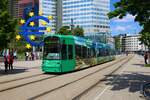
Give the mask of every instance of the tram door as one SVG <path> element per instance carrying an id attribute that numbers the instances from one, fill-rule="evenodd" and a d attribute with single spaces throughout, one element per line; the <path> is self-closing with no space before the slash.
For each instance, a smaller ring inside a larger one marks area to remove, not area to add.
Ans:
<path id="1" fill-rule="evenodd" d="M 70 40 L 67 41 L 67 39 L 64 43 L 63 41 L 62 48 L 62 54 L 61 52 L 62 56 L 62 69 L 61 67 L 62 71 L 62 72 L 73 71 L 75 68 L 75 52 L 74 54 L 75 50 L 74 51 L 75 47 L 72 40 L 68 41 Z"/>

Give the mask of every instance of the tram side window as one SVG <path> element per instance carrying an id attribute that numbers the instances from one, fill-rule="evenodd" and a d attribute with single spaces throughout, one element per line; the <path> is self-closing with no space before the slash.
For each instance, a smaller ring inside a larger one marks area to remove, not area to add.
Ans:
<path id="1" fill-rule="evenodd" d="M 89 47 L 88 49 L 88 55 L 87 55 L 89 59 L 91 56 L 91 51 Z"/>
<path id="2" fill-rule="evenodd" d="M 73 59 L 73 46 L 72 45 L 68 45 L 68 57 L 69 59 Z"/>
<path id="3" fill-rule="evenodd" d="M 83 50 L 82 55 L 83 58 L 86 58 L 87 54 L 87 47 L 83 46 L 82 49 Z"/>
<path id="4" fill-rule="evenodd" d="M 67 59 L 67 45 L 63 44 L 62 47 L 62 59 L 65 60 Z"/>
<path id="5" fill-rule="evenodd" d="M 81 54 L 82 50 L 81 52 L 81 46 L 79 45 L 75 45 L 76 58 L 79 59 L 77 58 L 81 58 Z"/>
<path id="6" fill-rule="evenodd" d="M 105 49 L 103 49 L 101 48 L 99 52 L 100 52 L 100 56 L 105 56 Z"/>
<path id="7" fill-rule="evenodd" d="M 107 48 L 106 50 L 106 56 L 110 55 L 109 54 L 109 50 Z"/>
<path id="8" fill-rule="evenodd" d="M 96 56 L 96 52 L 94 48 L 92 48 L 92 57 L 95 57 Z"/>
<path id="9" fill-rule="evenodd" d="M 102 56 L 106 56 L 107 55 L 107 51 L 108 50 L 104 49 L 104 55 Z"/>

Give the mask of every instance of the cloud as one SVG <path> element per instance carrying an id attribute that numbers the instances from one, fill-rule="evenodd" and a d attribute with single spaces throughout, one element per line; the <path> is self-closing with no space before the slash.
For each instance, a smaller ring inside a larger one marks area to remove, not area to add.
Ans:
<path id="1" fill-rule="evenodd" d="M 116 31 L 125 31 L 126 29 L 126 27 L 122 26 L 118 26 L 113 29 Z"/>
<path id="2" fill-rule="evenodd" d="M 131 25 L 127 25 L 125 26 L 119 26 L 113 27 L 111 28 L 115 31 L 123 31 L 121 32 L 129 30 L 132 26 Z"/>
<path id="3" fill-rule="evenodd" d="M 128 13 L 128 15 L 123 18 L 124 19 L 114 18 L 111 20 L 114 22 L 130 22 L 134 21 L 135 17 L 136 16 L 129 15 Z"/>

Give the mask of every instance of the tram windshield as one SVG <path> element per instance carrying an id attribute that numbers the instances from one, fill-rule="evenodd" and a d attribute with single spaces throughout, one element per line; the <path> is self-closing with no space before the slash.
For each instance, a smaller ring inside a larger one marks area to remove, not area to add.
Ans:
<path id="1" fill-rule="evenodd" d="M 47 37 L 46 39 L 45 37 L 44 44 L 44 59 L 51 60 L 56 60 L 60 59 L 60 50 L 61 46 L 60 48 L 59 38 L 57 37 Z"/>

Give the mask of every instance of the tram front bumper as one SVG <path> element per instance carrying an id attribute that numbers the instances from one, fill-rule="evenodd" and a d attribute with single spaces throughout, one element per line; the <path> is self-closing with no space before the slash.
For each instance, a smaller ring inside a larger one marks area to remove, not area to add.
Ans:
<path id="1" fill-rule="evenodd" d="M 42 64 L 42 70 L 45 72 L 61 72 L 61 62 L 56 60 L 44 60 Z"/>

